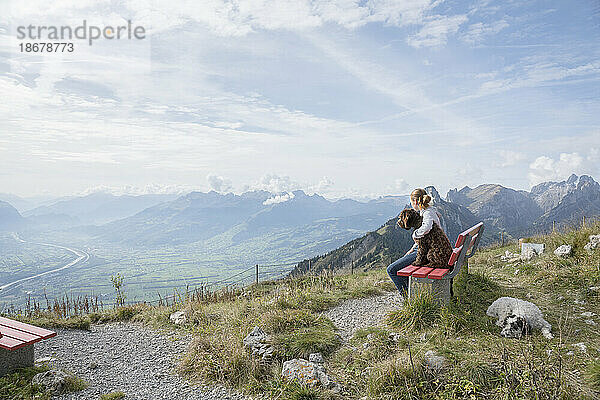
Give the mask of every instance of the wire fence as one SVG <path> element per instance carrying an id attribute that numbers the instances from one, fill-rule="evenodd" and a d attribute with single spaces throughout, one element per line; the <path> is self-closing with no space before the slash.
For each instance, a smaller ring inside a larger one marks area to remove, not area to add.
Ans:
<path id="1" fill-rule="evenodd" d="M 30 316 L 37 313 L 48 312 L 64 318 L 71 316 L 102 311 L 107 308 L 114 308 L 142 303 L 150 305 L 171 305 L 176 302 L 191 300 L 199 301 L 237 296 L 243 287 L 256 283 L 284 279 L 299 262 L 294 262 L 270 264 L 256 264 L 224 278 L 214 280 L 218 275 L 189 276 L 180 278 L 147 280 L 127 280 L 140 275 L 124 277 L 120 284 L 115 286 L 115 282 L 108 284 L 70 286 L 71 295 L 66 294 L 59 298 L 49 299 L 45 293 L 36 300 L 29 294 L 23 305 L 18 307 L 12 303 L 7 306 L 6 302 L 2 307 L 0 313 L 6 315 L 21 315 Z M 160 289 L 169 289 L 173 294 L 162 294 L 157 290 L 155 299 L 144 299 L 124 301 L 123 284 L 128 285 L 150 285 L 144 287 L 145 290 Z M 101 288 L 114 287 L 116 291 L 115 299 L 105 304 L 98 295 L 74 295 L 73 290 Z M 185 290 L 178 289 L 178 282 L 185 283 Z M 167 285 L 156 285 L 162 283 Z"/>

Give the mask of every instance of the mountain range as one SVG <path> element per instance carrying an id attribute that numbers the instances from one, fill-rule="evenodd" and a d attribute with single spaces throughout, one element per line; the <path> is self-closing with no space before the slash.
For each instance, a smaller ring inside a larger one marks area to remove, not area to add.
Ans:
<path id="1" fill-rule="evenodd" d="M 335 264 L 345 269 L 353 263 L 367 268 L 375 259 L 384 260 L 400 256 L 411 244 L 410 233 L 395 228 L 395 216 L 409 203 L 408 196 L 386 196 L 365 203 L 348 199 L 332 201 L 317 194 L 309 195 L 299 190 L 294 192 L 274 194 L 264 191 L 254 191 L 241 194 L 209 192 L 192 192 L 181 196 L 169 195 L 116 196 L 102 193 L 63 199 L 20 213 L 6 201 L 0 201 L 0 231 L 67 232 L 84 235 L 93 246 L 105 244 L 142 248 L 163 248 L 173 246 L 204 246 L 212 251 L 232 251 L 247 252 L 249 258 L 260 259 L 266 254 L 300 256 L 324 254 L 306 261 L 313 268 L 328 268 Z M 486 223 L 483 245 L 497 241 L 501 232 L 513 238 L 550 229 L 554 224 L 565 225 L 581 219 L 600 215 L 600 185 L 590 177 L 573 175 L 563 182 L 546 182 L 533 187 L 530 191 L 516 190 L 493 184 L 450 190 L 443 199 L 432 185 L 426 188 L 443 217 L 444 227 L 451 241 L 463 230 L 481 220 Z M 302 262 L 297 269 L 305 268 Z"/>
<path id="2" fill-rule="evenodd" d="M 530 192 L 516 190 L 493 184 L 482 184 L 473 189 L 468 187 L 450 190 L 444 201 L 433 186 L 424 189 L 433 197 L 433 202 L 442 216 L 446 232 L 452 243 L 460 232 L 480 221 L 484 221 L 485 229 L 482 244 L 489 244 L 499 240 L 500 232 L 505 233 L 507 238 L 546 232 L 558 223 L 558 228 L 581 223 L 583 218 L 600 218 L 600 185 L 590 177 L 572 175 L 568 180 L 560 182 L 546 182 L 533 187 Z M 401 257 L 412 244 L 410 233 L 396 226 L 396 218 L 392 218 L 376 230 L 368 233 L 330 252 L 300 262 L 291 273 L 300 274 L 308 271 L 317 272 L 329 269 L 335 270 L 366 269 L 384 266 Z"/>

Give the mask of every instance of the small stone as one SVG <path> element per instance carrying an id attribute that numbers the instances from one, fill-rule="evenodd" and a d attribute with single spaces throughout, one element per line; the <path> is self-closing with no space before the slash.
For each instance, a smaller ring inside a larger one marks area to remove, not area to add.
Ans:
<path id="1" fill-rule="evenodd" d="M 597 325 L 595 321 L 591 319 L 590 319 L 583 321 L 587 324 L 592 326 L 596 326 Z"/>
<path id="2" fill-rule="evenodd" d="M 529 261 L 533 259 L 537 254 L 535 250 L 531 248 L 527 248 L 523 250 L 522 251 L 520 257 L 521 261 Z"/>
<path id="3" fill-rule="evenodd" d="M 439 355 L 433 350 L 430 350 L 425 353 L 423 361 L 424 361 L 424 366 L 426 371 L 433 374 L 433 375 L 437 375 L 441 373 L 444 369 L 446 364 L 446 360 L 443 356 Z"/>
<path id="4" fill-rule="evenodd" d="M 323 364 L 324 361 L 321 353 L 311 353 L 309 356 L 309 361 L 313 363 L 319 364 Z"/>
<path id="5" fill-rule="evenodd" d="M 44 357 L 36 359 L 35 362 L 36 364 L 40 364 L 49 363 L 57 360 L 58 359 L 48 356 L 46 357 Z"/>
<path id="6" fill-rule="evenodd" d="M 587 346 L 582 342 L 574 344 L 572 346 L 576 347 L 581 351 L 584 353 L 587 353 Z"/>
<path id="7" fill-rule="evenodd" d="M 595 313 L 591 312 L 587 311 L 589 312 L 585 312 L 581 313 L 581 316 L 588 318 L 590 318 L 596 315 Z"/>
<path id="8" fill-rule="evenodd" d="M 589 241 L 584 247 L 584 249 L 591 252 L 600 246 L 600 234 L 598 235 L 590 235 L 589 237 Z"/>
<path id="9" fill-rule="evenodd" d="M 315 364 L 303 359 L 292 359 L 283 363 L 282 374 L 283 377 L 289 380 L 298 380 L 299 384 L 304 384 L 313 387 L 320 383 L 317 367 Z"/>
<path id="10" fill-rule="evenodd" d="M 589 290 L 594 291 L 600 291 L 600 286 L 593 286 L 589 287 Z"/>
<path id="11" fill-rule="evenodd" d="M 555 249 L 554 254 L 559 257 L 565 257 L 565 258 L 570 256 L 572 252 L 572 246 L 570 245 L 561 245 Z"/>
<path id="12" fill-rule="evenodd" d="M 388 339 L 393 342 L 396 343 L 400 341 L 402 337 L 400 334 L 392 332 L 392 333 L 389 334 Z"/>
<path id="13" fill-rule="evenodd" d="M 176 312 L 171 314 L 170 317 L 170 321 L 176 325 L 180 325 L 185 323 L 186 321 L 186 315 L 185 311 L 178 311 Z"/>
<path id="14" fill-rule="evenodd" d="M 89 363 L 88 368 L 89 369 L 94 370 L 98 368 L 98 364 L 95 362 L 93 361 Z"/>
<path id="15" fill-rule="evenodd" d="M 573 351 L 569 351 L 565 354 L 569 356 L 575 355 L 574 354 L 574 352 Z"/>
<path id="16" fill-rule="evenodd" d="M 67 380 L 73 376 L 62 370 L 50 370 L 35 375 L 32 380 L 32 384 L 36 384 L 42 386 L 47 391 L 54 395 L 59 395 L 66 391 L 67 387 Z"/>

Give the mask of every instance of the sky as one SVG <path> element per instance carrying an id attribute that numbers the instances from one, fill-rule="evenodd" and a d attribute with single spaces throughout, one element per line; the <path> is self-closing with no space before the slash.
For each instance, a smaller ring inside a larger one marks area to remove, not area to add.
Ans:
<path id="1" fill-rule="evenodd" d="M 368 198 L 408 193 L 412 188 L 435 185 L 442 194 L 451 188 L 492 183 L 525 190 L 542 181 L 566 179 L 572 172 L 600 178 L 600 4 L 596 1 L 536 1 L 360 0 L 310 1 L 76 0 L 38 1 L 0 0 L 0 169 L 0 191 L 24 196 L 82 194 L 100 190 L 122 193 L 152 193 L 208 190 L 241 192 L 258 188 L 284 194 L 299 189 L 330 197 Z M 19 45 L 45 41 L 41 39 L 19 40 L 19 26 L 80 26 L 85 19 L 87 26 L 143 26 L 144 39 L 63 40 L 74 44 L 73 52 L 21 53 Z"/>

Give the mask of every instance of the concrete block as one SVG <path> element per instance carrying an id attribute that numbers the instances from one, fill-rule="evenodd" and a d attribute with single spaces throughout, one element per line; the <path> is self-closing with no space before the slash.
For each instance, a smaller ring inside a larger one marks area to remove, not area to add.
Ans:
<path id="1" fill-rule="evenodd" d="M 522 243 L 521 246 L 521 254 L 526 254 L 524 253 L 528 250 L 526 249 L 531 249 L 538 255 L 544 253 L 545 248 L 545 244 L 529 243 Z"/>
<path id="2" fill-rule="evenodd" d="M 34 345 L 32 344 L 16 350 L 8 350 L 0 348 L 0 377 L 12 372 L 15 368 L 30 367 L 34 366 Z"/>

